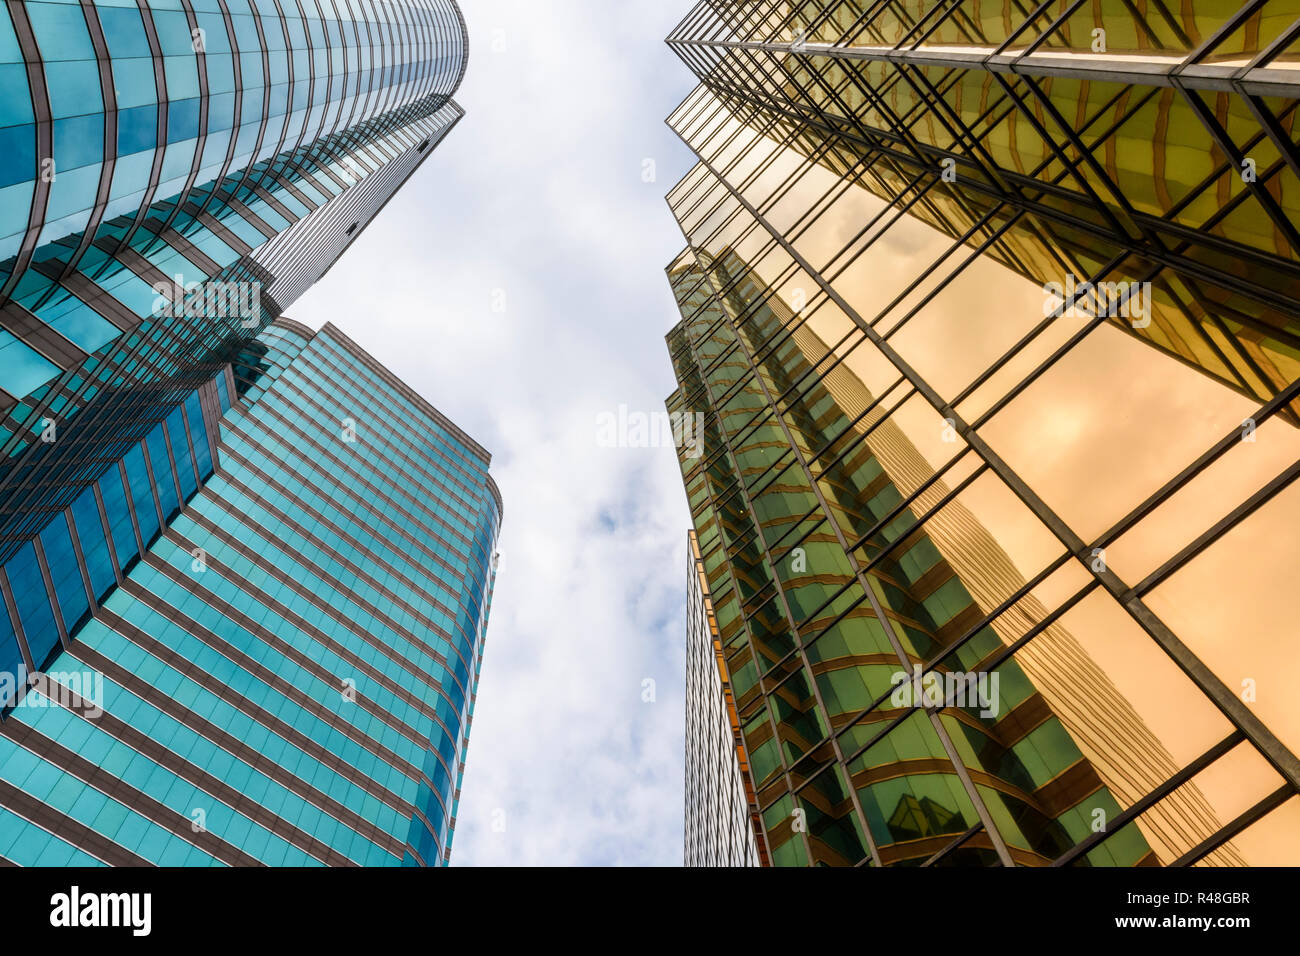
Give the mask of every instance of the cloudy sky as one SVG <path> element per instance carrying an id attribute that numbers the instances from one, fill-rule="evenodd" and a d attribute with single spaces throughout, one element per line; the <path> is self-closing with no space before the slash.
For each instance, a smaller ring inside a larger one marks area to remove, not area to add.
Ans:
<path id="1" fill-rule="evenodd" d="M 471 34 L 470 66 L 457 98 L 468 114 L 330 274 L 294 306 L 290 316 L 315 328 L 331 320 L 490 450 L 505 503 L 502 555 L 453 854 L 453 865 L 681 864 L 686 503 L 673 450 L 599 448 L 597 422 L 602 413 L 661 411 L 674 383 L 663 338 L 677 317 L 662 269 L 684 243 L 662 197 L 689 168 L 691 156 L 662 121 L 692 89 L 691 75 L 662 42 L 689 7 L 687 0 L 460 0 Z"/>

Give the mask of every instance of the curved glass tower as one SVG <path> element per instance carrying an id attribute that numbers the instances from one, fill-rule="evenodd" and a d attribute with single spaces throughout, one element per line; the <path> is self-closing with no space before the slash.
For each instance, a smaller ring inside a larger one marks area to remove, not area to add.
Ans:
<path id="1" fill-rule="evenodd" d="M 6 558 L 103 465 L 115 459 L 117 442 L 140 437 L 129 428 L 157 421 L 320 277 L 463 114 L 451 98 L 465 72 L 468 46 L 463 19 L 452 0 L 403 0 L 387 3 L 335 0 L 100 0 L 93 2 L 13 2 L 0 9 L 0 66 L 5 94 L 0 110 L 0 559 Z"/>
<path id="2" fill-rule="evenodd" d="M 488 453 L 337 329 L 313 332 L 282 313 L 333 264 L 463 115 L 452 97 L 466 70 L 465 24 L 452 0 L 92 0 L 0 4 L 0 705 L 0 861 L 31 865 L 440 865 L 448 860 L 493 583 L 502 501 L 488 471 Z"/>

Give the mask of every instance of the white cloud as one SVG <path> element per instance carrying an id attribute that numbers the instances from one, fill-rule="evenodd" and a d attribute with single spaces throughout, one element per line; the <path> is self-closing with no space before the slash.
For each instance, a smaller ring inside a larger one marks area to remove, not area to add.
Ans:
<path id="1" fill-rule="evenodd" d="M 332 272 L 290 312 L 313 327 L 332 320 L 495 454 L 493 471 L 505 499 L 502 556 L 452 861 L 456 864 L 676 864 L 681 862 L 685 535 L 689 518 L 672 450 L 597 448 L 596 415 L 623 405 L 656 412 L 674 385 L 663 336 L 677 318 L 662 269 L 683 244 L 663 197 L 691 160 L 662 120 L 691 89 L 690 74 L 662 42 L 687 7 L 655 0 L 462 0 L 472 39 L 469 71 L 458 97 L 468 114 Z M 660 181 L 642 182 L 645 158 L 655 159 Z M 642 703 L 644 679 L 656 680 L 657 702 Z M 493 832 L 493 810 L 505 810 L 506 832 Z M 506 312 L 492 311 L 493 291 L 505 292 Z"/>

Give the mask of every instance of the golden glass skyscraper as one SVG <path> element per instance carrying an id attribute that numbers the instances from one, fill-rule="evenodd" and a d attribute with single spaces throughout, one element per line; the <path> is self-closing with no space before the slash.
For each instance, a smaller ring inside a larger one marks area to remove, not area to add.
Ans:
<path id="1" fill-rule="evenodd" d="M 702 81 L 669 121 L 701 161 L 668 196 L 688 245 L 667 271 L 684 318 L 667 337 L 679 384 L 669 410 L 704 415 L 704 455 L 681 461 L 764 843 L 775 865 L 1251 865 L 1300 862 L 1300 725 L 1290 589 L 1300 514 L 1297 321 L 1295 88 L 1290 53 L 1300 34 L 1300 8 L 1281 3 L 1228 4 L 1214 14 L 1099 2 L 1038 4 L 698 3 L 669 40 Z"/>

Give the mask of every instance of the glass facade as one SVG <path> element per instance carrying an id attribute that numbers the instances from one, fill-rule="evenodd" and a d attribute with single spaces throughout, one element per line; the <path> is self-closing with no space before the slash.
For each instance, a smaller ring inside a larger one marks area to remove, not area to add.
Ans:
<path id="1" fill-rule="evenodd" d="M 667 338 L 679 386 L 668 411 L 702 417 L 704 456 L 680 458 L 722 653 L 767 850 L 774 865 L 1300 865 L 1300 725 L 1291 602 L 1300 501 L 1294 233 L 1295 161 L 1293 60 L 1300 10 L 1285 3 L 1225 4 L 1214 13 L 1117 3 L 981 4 L 820 2 L 698 3 L 668 41 L 702 80 L 669 121 L 700 162 L 668 195 L 688 245 L 667 271 L 683 317 Z"/>
<path id="2" fill-rule="evenodd" d="M 687 682 L 685 796 L 685 865 L 692 867 L 766 865 L 766 849 L 760 845 L 757 805 L 748 774 L 746 752 L 708 588 L 708 581 L 694 531 L 689 534 Z"/>
<path id="3" fill-rule="evenodd" d="M 484 450 L 331 325 L 319 332 L 279 319 L 214 378 L 196 390 L 0 570 L 0 667 L 9 680 L 0 683 L 0 859 L 25 865 L 441 865 L 449 856 L 493 584 L 501 505 Z"/>
<path id="4" fill-rule="evenodd" d="M 468 47 L 462 16 L 451 0 L 346 3 L 341 0 L 98 0 L 12 3 L 0 10 L 0 68 L 5 96 L 0 115 L 0 560 L 6 559 L 83 489 L 90 460 L 108 468 L 124 428 L 153 425 L 317 280 L 463 114 L 452 97 L 465 71 Z"/>
<path id="5" fill-rule="evenodd" d="M 1038 283 L 1150 283 L 1151 308 L 1141 324 L 1117 321 L 1116 326 L 1261 401 L 1300 375 L 1300 230 L 1300 156 L 1294 131 L 1300 61 L 1300 4 L 1286 0 L 1135 7 L 1121 0 L 979 5 L 851 0 L 766 2 L 699 3 L 668 40 L 711 90 L 738 105 L 798 124 L 802 135 L 789 144 L 887 202 Z"/>

